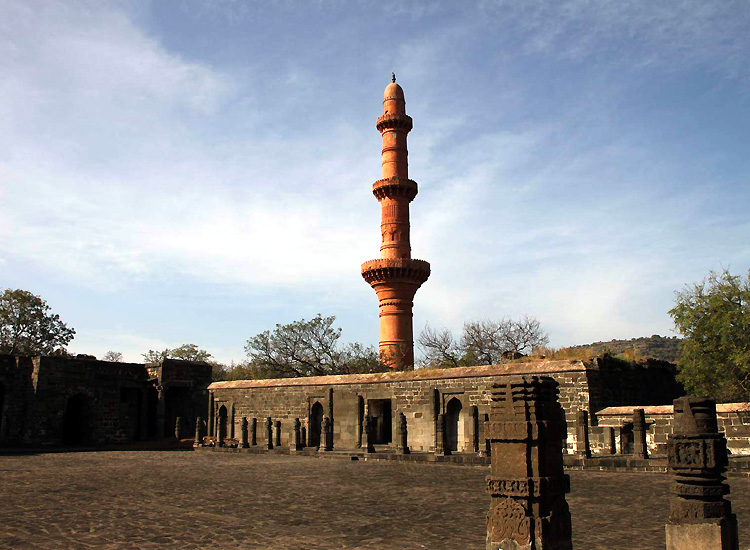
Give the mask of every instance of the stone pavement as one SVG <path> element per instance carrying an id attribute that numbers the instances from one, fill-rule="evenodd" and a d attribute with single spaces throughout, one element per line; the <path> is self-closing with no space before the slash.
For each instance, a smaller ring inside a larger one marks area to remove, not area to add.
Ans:
<path id="1" fill-rule="evenodd" d="M 484 549 L 485 515 L 490 501 L 483 486 L 488 467 L 416 463 L 325 460 L 317 458 L 226 453 L 160 452 L 134 451 L 0 456 L 0 549 L 181 549 L 218 548 L 330 549 L 334 548 L 401 549 Z M 664 525 L 668 512 L 668 476 L 661 474 L 604 473 L 572 471 L 569 500 L 573 518 L 574 545 L 578 550 L 664 549 Z M 739 517 L 741 549 L 750 548 L 750 478 L 730 478 L 733 506 Z"/>

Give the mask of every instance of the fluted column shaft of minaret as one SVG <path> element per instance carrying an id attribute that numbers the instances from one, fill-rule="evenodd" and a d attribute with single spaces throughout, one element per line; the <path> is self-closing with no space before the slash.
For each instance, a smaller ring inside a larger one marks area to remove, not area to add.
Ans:
<path id="1" fill-rule="evenodd" d="M 393 95 L 384 97 L 383 106 L 383 116 L 378 120 L 383 122 L 379 126 L 382 138 L 381 165 L 382 180 L 397 179 L 408 180 L 408 158 L 407 135 L 411 128 L 410 119 L 406 115 L 404 99 L 401 95 L 401 90 L 394 87 Z M 381 258 L 411 258 L 409 207 L 410 198 L 403 196 L 385 197 L 381 199 Z M 409 119 L 409 125 L 401 123 Z M 392 119 L 391 123 L 386 121 Z"/>

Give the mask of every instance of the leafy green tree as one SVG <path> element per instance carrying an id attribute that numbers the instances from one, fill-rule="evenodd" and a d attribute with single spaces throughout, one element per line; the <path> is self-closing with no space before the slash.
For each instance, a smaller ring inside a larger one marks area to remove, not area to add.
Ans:
<path id="1" fill-rule="evenodd" d="M 681 354 L 678 360 L 679 378 L 688 392 L 711 396 L 722 402 L 737 400 L 744 401 L 750 400 L 750 272 L 746 278 L 730 274 L 726 269 L 719 273 L 712 271 L 702 283 L 688 285 L 676 294 L 675 305 L 669 312 L 673 319 L 676 328 L 684 337 Z"/>
<path id="2" fill-rule="evenodd" d="M 42 298 L 27 291 L 6 289 L 0 297 L 0 353 L 19 355 L 51 355 L 54 351 L 66 347 L 70 341 L 74 338 L 75 330 L 66 326 L 60 319 L 59 315 L 50 313 L 50 308 Z"/>
<path id="3" fill-rule="evenodd" d="M 319 314 L 309 321 L 304 319 L 284 325 L 277 324 L 273 331 L 267 330 L 251 338 L 244 347 L 250 364 L 246 367 L 256 378 L 281 377 L 297 377 L 336 374 L 346 374 L 376 372 L 388 369 L 379 361 L 376 349 L 358 344 L 339 345 L 338 341 L 341 335 L 341 329 L 333 326 L 335 316 L 323 317 Z"/>
<path id="4" fill-rule="evenodd" d="M 113 351 L 107 351 L 103 357 L 104 362 L 105 361 L 116 362 L 123 362 L 123 355 L 121 352 Z"/>
<path id="5" fill-rule="evenodd" d="M 159 351 L 150 350 L 142 355 L 146 363 L 157 363 L 162 361 L 167 358 L 194 361 L 208 361 L 213 355 L 194 344 L 184 344 L 176 348 Z"/>

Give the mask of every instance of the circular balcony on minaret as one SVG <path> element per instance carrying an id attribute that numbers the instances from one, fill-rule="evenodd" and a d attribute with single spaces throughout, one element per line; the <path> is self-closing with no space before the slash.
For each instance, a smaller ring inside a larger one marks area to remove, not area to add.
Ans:
<path id="1" fill-rule="evenodd" d="M 388 129 L 398 129 L 410 132 L 413 126 L 413 121 L 411 117 L 405 114 L 391 113 L 386 113 L 378 118 L 376 124 L 378 131 L 382 132 Z"/>
<path id="2" fill-rule="evenodd" d="M 406 178 L 393 177 L 379 180 L 373 183 L 373 195 L 380 201 L 386 198 L 390 199 L 401 198 L 406 198 L 411 202 L 416 196 L 418 192 L 418 187 L 416 182 Z"/>
<path id="3" fill-rule="evenodd" d="M 361 267 L 361 273 L 366 282 L 372 286 L 384 283 L 403 282 L 415 284 L 418 287 L 428 279 L 430 275 L 430 264 L 426 261 L 416 259 L 402 258 L 381 258 L 364 262 Z"/>

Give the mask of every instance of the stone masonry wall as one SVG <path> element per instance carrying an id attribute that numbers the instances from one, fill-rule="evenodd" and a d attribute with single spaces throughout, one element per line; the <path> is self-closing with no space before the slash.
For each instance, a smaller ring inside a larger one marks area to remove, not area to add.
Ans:
<path id="1" fill-rule="evenodd" d="M 311 411 L 316 402 L 320 403 L 326 416 L 332 417 L 334 448 L 353 449 L 360 445 L 362 408 L 366 417 L 373 400 L 390 400 L 392 444 L 396 443 L 398 414 L 404 412 L 408 424 L 410 448 L 415 451 L 433 451 L 435 447 L 435 421 L 438 412 L 445 413 L 453 398 L 461 405 L 457 425 L 458 451 L 472 451 L 478 436 L 474 435 L 477 428 L 472 416 L 472 407 L 476 407 L 480 423 L 489 411 L 491 387 L 509 377 L 524 374 L 550 374 L 560 383 L 560 401 L 565 411 L 568 433 L 568 449 L 572 451 L 575 444 L 575 414 L 579 408 L 589 408 L 589 392 L 586 365 L 579 361 L 551 361 L 538 363 L 521 363 L 497 366 L 356 375 L 249 381 L 217 382 L 208 387 L 214 396 L 214 420 L 218 420 L 221 406 L 227 408 L 228 434 L 239 434 L 242 417 L 258 419 L 258 444 L 265 442 L 265 423 L 267 416 L 282 422 L 282 446 L 287 446 L 293 437 L 293 422 L 296 417 L 309 429 Z"/>

